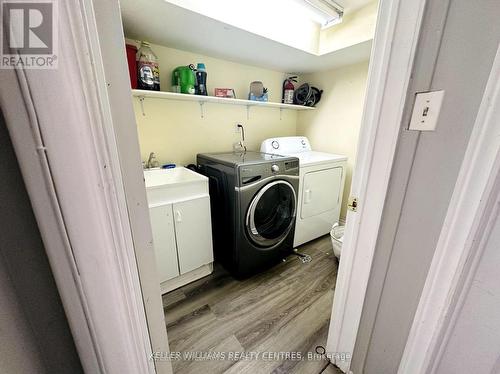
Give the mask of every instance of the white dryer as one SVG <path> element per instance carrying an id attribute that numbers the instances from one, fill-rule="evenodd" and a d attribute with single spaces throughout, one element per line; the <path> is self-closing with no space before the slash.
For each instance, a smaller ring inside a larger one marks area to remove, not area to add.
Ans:
<path id="1" fill-rule="evenodd" d="M 313 151 L 307 138 L 302 136 L 293 137 L 280 137 L 267 139 L 261 143 L 261 152 L 297 157 L 299 161 L 299 172 L 300 178 L 299 187 L 298 208 L 294 240 L 294 246 L 298 246 L 304 243 L 329 233 L 334 223 L 338 222 L 340 214 L 346 171 L 347 156 Z"/>

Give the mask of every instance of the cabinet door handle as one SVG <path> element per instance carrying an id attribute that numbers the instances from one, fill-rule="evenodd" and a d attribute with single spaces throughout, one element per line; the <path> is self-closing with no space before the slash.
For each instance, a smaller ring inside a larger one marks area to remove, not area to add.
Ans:
<path id="1" fill-rule="evenodd" d="M 176 222 L 182 222 L 182 216 L 180 212 L 181 211 L 176 210 L 175 213 L 175 218 Z"/>

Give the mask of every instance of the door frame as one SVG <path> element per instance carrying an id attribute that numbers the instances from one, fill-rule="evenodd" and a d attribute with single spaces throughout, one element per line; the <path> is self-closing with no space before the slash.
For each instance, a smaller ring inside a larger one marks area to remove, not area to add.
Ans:
<path id="1" fill-rule="evenodd" d="M 100 83 L 100 105 L 107 111 L 105 141 L 115 156 L 116 165 L 114 182 L 124 189 L 128 219 L 132 234 L 133 244 L 146 316 L 149 335 L 153 352 L 157 352 L 161 356 L 169 352 L 169 348 L 159 280 L 156 270 L 156 260 L 153 244 L 153 238 L 146 195 L 136 122 L 132 102 L 127 62 L 124 42 L 119 0 L 78 0 L 86 6 L 84 13 L 89 25 L 87 37 L 91 52 L 96 52 L 92 56 L 96 67 L 94 79 Z M 155 369 L 158 374 L 172 374 L 172 364 L 167 360 L 160 359 L 155 361 Z"/>
<path id="2" fill-rule="evenodd" d="M 154 373 L 172 373 L 169 361 L 156 361 L 153 366 L 150 356 L 153 352 L 168 352 L 168 343 L 154 261 L 151 230 L 138 146 L 138 140 L 128 83 L 118 1 L 79 0 L 78 7 L 60 3 L 60 50 L 78 64 L 59 64 L 60 81 L 56 81 L 46 72 L 18 71 L 17 78 L 11 77 L 13 90 L 1 97 L 3 104 L 26 112 L 29 126 L 20 123 L 15 110 L 5 114 L 15 149 L 54 274 L 84 368 L 89 372 Z M 378 18 L 370 65 L 367 92 L 351 194 L 359 198 L 358 213 L 348 213 L 343 253 L 340 266 L 327 346 L 329 352 L 353 352 L 384 202 L 396 147 L 425 1 L 380 0 Z M 74 172 L 86 172 L 85 185 L 87 189 L 74 198 Z M 343 371 L 349 370 L 349 363 L 336 362 Z M 46 95 L 51 92 L 60 99 L 58 103 Z M 72 110 L 62 113 L 61 106 Z M 116 317 L 114 324 L 109 321 L 110 316 Z M 106 265 L 106 271 L 96 264 Z"/>
<path id="3" fill-rule="evenodd" d="M 155 270 L 155 261 L 138 145 L 136 128 L 119 123 L 119 110 L 112 106 L 112 91 L 120 88 L 120 83 L 105 74 L 99 37 L 110 37 L 98 33 L 94 8 L 100 8 L 102 18 L 109 14 L 108 24 L 121 27 L 118 1 L 79 0 L 78 2 L 58 2 L 58 70 L 18 70 L 0 69 L 0 103 L 42 238 L 47 255 L 82 365 L 86 373 L 172 373 L 171 362 L 151 360 L 154 352 L 169 352 L 159 286 Z M 117 146 L 117 129 L 131 131 L 130 146 L 123 158 Z M 130 114 L 131 124 L 135 126 L 130 92 L 127 88 L 125 100 L 119 104 L 130 109 L 129 113 L 122 107 L 120 112 Z M 111 38 L 107 41 L 121 47 L 125 56 L 123 40 Z M 124 78 L 129 75 L 124 61 L 125 67 L 114 67 Z M 123 86 L 129 87 L 129 82 L 120 76 Z M 135 138 L 137 152 L 132 151 Z"/>
<path id="4" fill-rule="evenodd" d="M 357 158 L 351 186 L 351 196 L 357 198 L 357 212 L 348 211 L 344 239 L 337 280 L 326 349 L 332 357 L 342 357 L 342 353 L 352 355 L 359 326 L 384 205 L 395 154 L 402 126 L 403 115 L 426 2 L 425 0 L 380 0 L 375 34 L 370 62 L 366 95 L 359 137 Z M 350 370 L 350 359 L 345 360 L 332 360 L 344 373 Z"/>
<path id="5" fill-rule="evenodd" d="M 452 333 L 454 324 L 463 305 L 480 261 L 492 227 L 499 213 L 500 195 L 500 112 L 500 45 L 499 47 L 485 89 L 468 146 L 461 167 L 436 248 L 417 309 L 399 368 L 398 373 L 405 374 L 428 374 L 436 372 L 447 341 Z"/>

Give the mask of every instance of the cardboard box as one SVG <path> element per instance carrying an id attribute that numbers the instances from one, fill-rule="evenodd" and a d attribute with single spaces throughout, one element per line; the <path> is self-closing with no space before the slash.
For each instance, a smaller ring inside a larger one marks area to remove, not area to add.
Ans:
<path id="1" fill-rule="evenodd" d="M 215 91 L 215 95 L 216 97 L 231 98 L 235 98 L 235 94 L 233 89 L 229 88 L 215 88 L 214 91 Z"/>

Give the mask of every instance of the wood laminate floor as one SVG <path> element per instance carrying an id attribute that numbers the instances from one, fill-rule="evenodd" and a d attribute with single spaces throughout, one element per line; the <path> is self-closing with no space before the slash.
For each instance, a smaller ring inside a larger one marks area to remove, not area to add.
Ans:
<path id="1" fill-rule="evenodd" d="M 296 255 L 288 257 L 286 261 L 263 273 L 242 281 L 235 280 L 218 266 L 211 275 L 164 295 L 163 299 L 170 350 L 185 355 L 190 352 L 211 352 L 212 356 L 219 353 L 219 359 L 208 359 L 207 353 L 198 360 L 182 359 L 172 361 L 175 374 L 194 373 L 212 374 L 219 373 L 297 373 L 312 374 L 341 372 L 318 354 L 311 360 L 307 359 L 309 354 L 314 354 L 317 345 L 325 346 L 338 266 L 338 261 L 333 255 L 329 235 L 299 247 L 299 251 L 311 255 L 312 262 L 303 264 Z M 259 352 L 259 359 L 237 360 L 233 357 L 229 359 L 230 352 Z M 299 352 L 303 359 L 265 356 L 279 354 L 279 352 Z"/>

